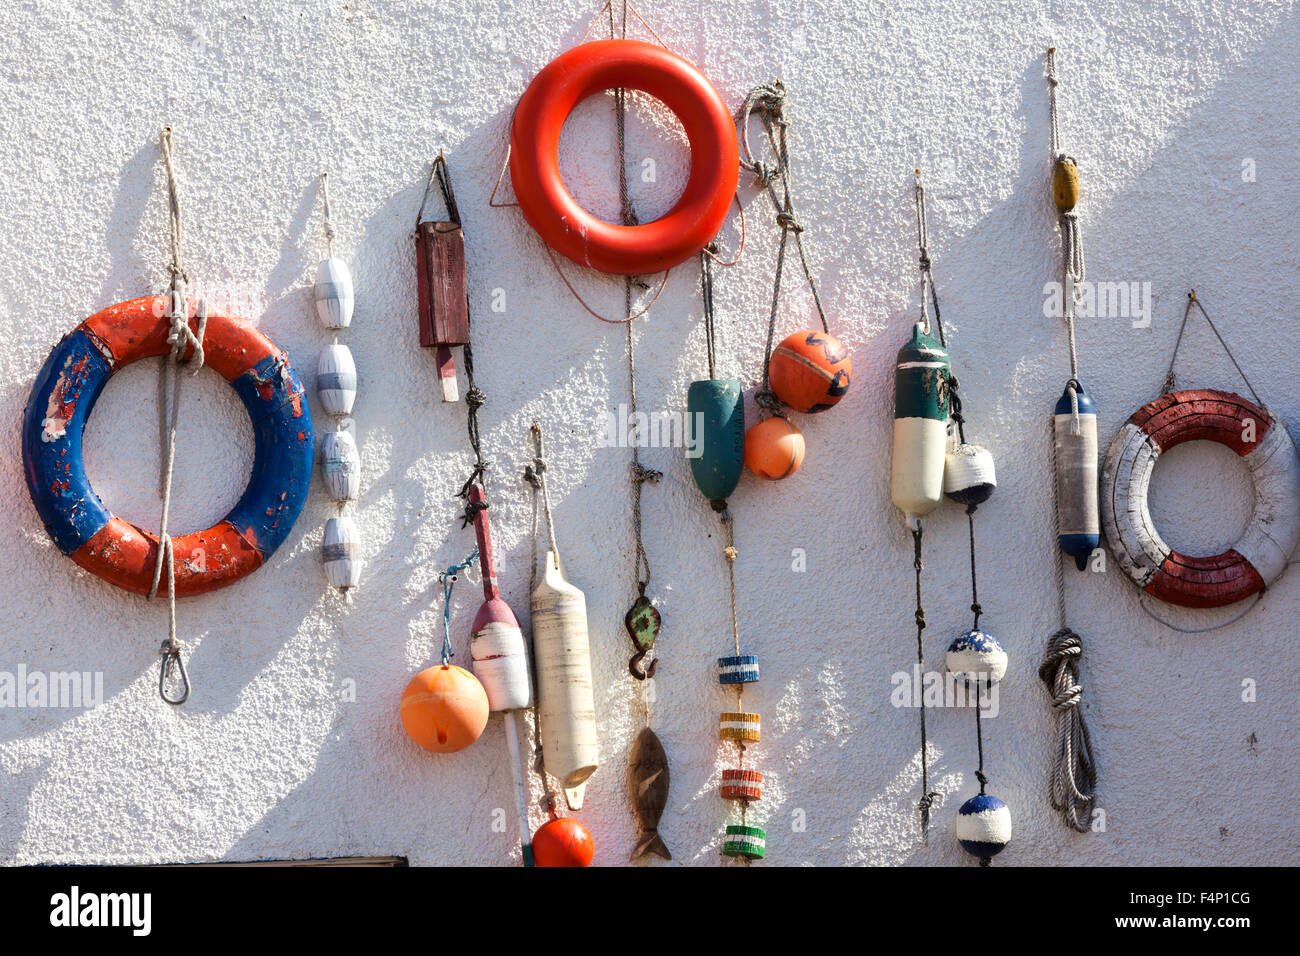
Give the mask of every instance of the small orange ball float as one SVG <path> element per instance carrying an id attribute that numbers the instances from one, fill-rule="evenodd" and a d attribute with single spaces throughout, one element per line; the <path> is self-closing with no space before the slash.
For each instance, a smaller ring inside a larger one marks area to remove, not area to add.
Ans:
<path id="1" fill-rule="evenodd" d="M 848 351 L 835 337 L 823 331 L 803 330 L 787 336 L 773 352 L 769 362 L 770 386 L 778 398 L 791 409 L 803 413 L 817 413 L 831 408 L 848 392 L 851 380 L 851 363 Z"/>
<path id="2" fill-rule="evenodd" d="M 537 867 L 585 867 L 590 865 L 594 856 L 594 844 L 591 834 L 580 821 L 568 817 L 558 817 L 551 820 L 538 829 L 532 839 L 534 862 Z"/>
<path id="3" fill-rule="evenodd" d="M 489 702 L 482 684 L 468 671 L 453 665 L 438 665 L 421 671 L 411 679 L 402 695 L 400 713 L 403 726 L 409 736 L 424 749 L 437 753 L 452 753 L 462 750 L 477 740 L 485 728 L 489 717 Z"/>
<path id="4" fill-rule="evenodd" d="M 744 459 L 747 468 L 759 477 L 771 480 L 783 479 L 793 474 L 802 464 L 805 453 L 805 441 L 799 430 L 784 418 L 774 416 L 759 422 L 747 430 L 745 437 Z"/>

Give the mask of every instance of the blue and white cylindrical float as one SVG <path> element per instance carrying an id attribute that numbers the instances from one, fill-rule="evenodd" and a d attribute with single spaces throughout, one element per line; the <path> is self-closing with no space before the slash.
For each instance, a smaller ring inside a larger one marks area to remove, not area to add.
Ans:
<path id="1" fill-rule="evenodd" d="M 1091 553 L 1100 546 L 1100 517 L 1098 495 L 1098 443 L 1095 405 L 1079 383 L 1071 381 L 1056 404 L 1054 412 L 1054 429 L 1058 539 L 1061 550 L 1074 558 L 1078 568 L 1084 571 Z"/>
<path id="2" fill-rule="evenodd" d="M 966 801 L 960 808 L 954 825 L 955 833 L 963 848 L 972 855 L 987 860 L 1001 852 L 1011 840 L 1012 824 L 1009 809 L 1003 801 L 991 795 L 981 794 Z"/>
<path id="3" fill-rule="evenodd" d="M 1005 675 L 1009 658 L 1000 643 L 991 635 L 975 628 L 952 641 L 946 652 L 945 661 L 948 671 L 956 677 L 967 682 L 975 682 L 986 687 L 1001 680 Z"/>
<path id="4" fill-rule="evenodd" d="M 996 487 L 995 463 L 991 452 L 982 446 L 961 442 L 949 450 L 946 456 L 943 484 L 945 496 L 968 509 L 988 501 Z"/>
<path id="5" fill-rule="evenodd" d="M 325 525 L 322 552 L 325 571 L 331 586 L 345 590 L 359 585 L 363 566 L 363 548 L 358 526 L 351 516 L 341 515 L 328 519 Z"/>
<path id="6" fill-rule="evenodd" d="M 732 685 L 758 682 L 760 678 L 760 671 L 757 655 L 735 655 L 718 658 L 718 682 L 725 685 Z"/>
<path id="7" fill-rule="evenodd" d="M 905 514 L 909 527 L 916 531 L 921 517 L 936 508 L 943 500 L 950 395 L 948 384 L 950 365 L 948 353 L 921 323 L 916 323 L 910 340 L 898 352 L 895 373 L 895 396 L 891 495 L 894 505 Z"/>

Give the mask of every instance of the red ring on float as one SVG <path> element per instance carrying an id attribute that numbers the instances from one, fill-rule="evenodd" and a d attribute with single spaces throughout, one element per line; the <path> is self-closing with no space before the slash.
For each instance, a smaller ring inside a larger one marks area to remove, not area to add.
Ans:
<path id="1" fill-rule="evenodd" d="M 510 143 L 510 169 L 513 188 L 523 216 L 549 246 L 579 264 L 610 274 L 645 275 L 667 270 L 698 253 L 716 236 L 728 213 L 738 183 L 739 155 L 733 119 L 719 94 L 706 77 L 689 62 L 659 46 L 633 40 L 609 39 L 585 43 L 560 55 L 537 74 L 520 99 L 513 119 Z M 681 198 L 663 217 L 652 222 L 629 226 L 607 223 L 583 209 L 565 187 L 559 169 L 558 147 L 563 126 L 577 104 L 595 93 L 618 88 L 634 89 L 656 97 L 675 114 L 685 131 L 691 151 L 690 177 Z"/>
<path id="2" fill-rule="evenodd" d="M 1236 394 L 1214 390 L 1190 390 L 1165 394 L 1134 412 L 1111 443 L 1102 472 L 1100 504 L 1108 544 L 1123 570 L 1138 586 L 1159 600 L 1185 607 L 1206 608 L 1226 606 L 1262 591 L 1282 574 L 1300 536 L 1300 460 L 1287 429 L 1264 408 Z M 1255 490 L 1254 510 L 1245 531 L 1229 550 L 1207 557 L 1186 556 L 1166 545 L 1156 529 L 1149 513 L 1148 490 L 1155 463 L 1161 453 L 1183 442 L 1206 439 L 1227 446 L 1241 456 L 1250 470 Z"/>

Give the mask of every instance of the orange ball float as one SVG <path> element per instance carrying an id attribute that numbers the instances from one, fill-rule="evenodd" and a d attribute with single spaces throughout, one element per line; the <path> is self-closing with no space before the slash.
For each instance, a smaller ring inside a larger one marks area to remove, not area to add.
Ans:
<path id="1" fill-rule="evenodd" d="M 532 846 L 535 865 L 539 867 L 585 867 L 590 865 L 594 856 L 594 844 L 591 834 L 581 822 L 569 817 L 556 817 L 540 827 L 532 837 Z"/>
<path id="2" fill-rule="evenodd" d="M 744 459 L 747 468 L 760 477 L 771 480 L 783 479 L 793 474 L 802 464 L 805 453 L 805 441 L 799 430 L 784 418 L 774 416 L 761 421 L 747 430 L 745 437 Z"/>
<path id="3" fill-rule="evenodd" d="M 779 399 L 793 410 L 804 413 L 817 413 L 831 408 L 848 392 L 851 380 L 851 363 L 848 351 L 835 337 L 823 331 L 803 330 L 787 336 L 773 352 L 769 362 L 770 386 Z"/>
<path id="4" fill-rule="evenodd" d="M 419 672 L 408 684 L 401 698 L 400 713 L 403 726 L 409 736 L 424 749 L 437 753 L 452 753 L 462 750 L 477 740 L 485 728 L 489 717 L 489 702 L 482 684 L 468 671 L 454 665 L 438 665 Z"/>

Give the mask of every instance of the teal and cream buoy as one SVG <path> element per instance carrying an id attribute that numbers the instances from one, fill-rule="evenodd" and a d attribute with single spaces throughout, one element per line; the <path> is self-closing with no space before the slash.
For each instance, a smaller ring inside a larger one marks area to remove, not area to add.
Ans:
<path id="1" fill-rule="evenodd" d="M 1079 383 L 1072 379 L 1055 406 L 1053 419 L 1058 540 L 1061 550 L 1073 557 L 1079 570 L 1085 570 L 1090 554 L 1100 546 L 1100 519 L 1098 493 L 1098 454 L 1097 421 L 1095 405 Z"/>
<path id="2" fill-rule="evenodd" d="M 688 458 L 695 484 L 717 511 L 723 508 L 727 499 L 737 486 L 743 470 L 744 458 L 745 418 L 741 386 L 738 380 L 706 379 L 692 382 L 688 389 L 687 409 Z"/>
<path id="3" fill-rule="evenodd" d="M 891 474 L 892 501 L 906 515 L 908 526 L 914 530 L 919 526 L 919 519 L 937 507 L 943 500 L 949 402 L 948 379 L 950 368 L 948 353 L 923 323 L 915 323 L 910 340 L 899 351 L 896 364 L 893 454 Z"/>

